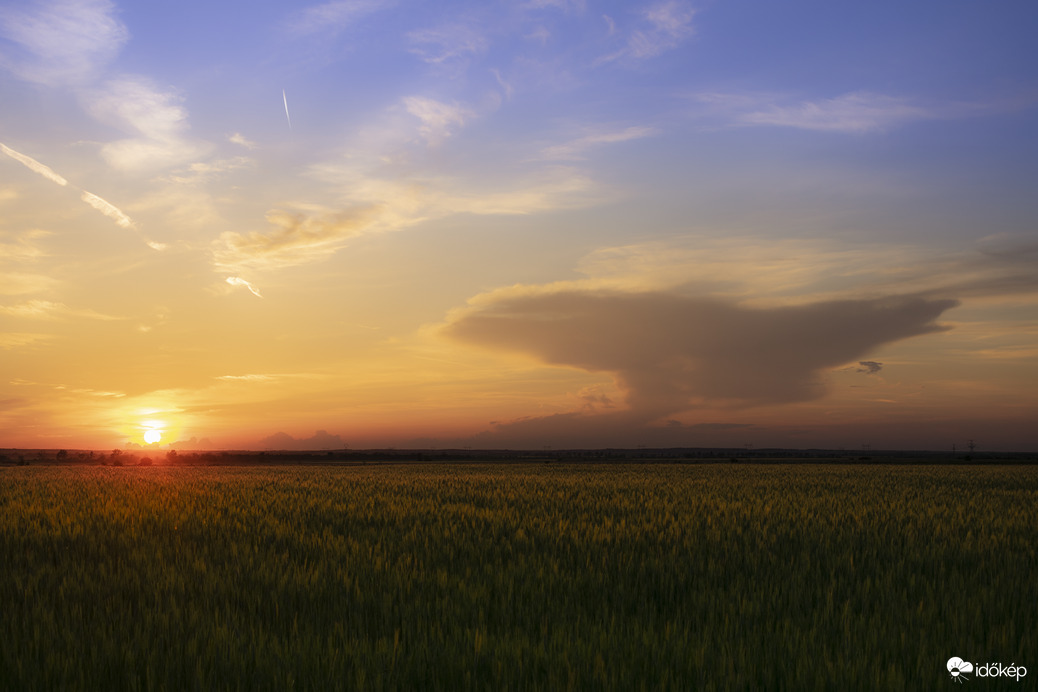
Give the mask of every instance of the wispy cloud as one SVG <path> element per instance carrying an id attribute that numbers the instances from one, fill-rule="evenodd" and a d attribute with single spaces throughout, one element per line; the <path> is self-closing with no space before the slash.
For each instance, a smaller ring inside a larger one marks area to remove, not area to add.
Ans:
<path id="1" fill-rule="evenodd" d="M 525 9 L 538 9 L 551 8 L 564 11 L 574 11 L 579 12 L 584 10 L 586 6 L 586 0 L 529 0 L 521 6 Z"/>
<path id="2" fill-rule="evenodd" d="M 0 65 L 8 69 L 20 79 L 48 85 L 82 85 L 94 79 L 101 68 L 115 57 L 129 37 L 127 29 L 115 16 L 115 4 L 107 0 L 52 0 L 48 2 L 22 3 L 22 8 L 10 3 L 0 11 L 0 33 L 18 48 L 5 50 L 0 56 Z"/>
<path id="3" fill-rule="evenodd" d="M 651 136 L 657 133 L 656 128 L 634 126 L 617 131 L 589 134 L 562 144 L 547 147 L 541 150 L 540 158 L 550 160 L 573 160 L 582 158 L 585 151 L 600 145 L 628 141 Z"/>
<path id="4" fill-rule="evenodd" d="M 507 190 L 495 191 L 472 191 L 464 192 L 447 189 L 440 195 L 430 195 L 429 213 L 438 216 L 460 213 L 488 215 L 502 215 L 525 214 L 561 209 L 589 206 L 600 199 L 594 181 L 581 171 L 565 166 L 555 166 L 547 169 Z"/>
<path id="5" fill-rule="evenodd" d="M 242 268 L 259 269 L 270 269 L 298 265 L 328 256 L 340 248 L 346 240 L 361 233 L 373 220 L 375 209 L 368 208 L 336 213 L 317 213 L 291 212 L 279 210 L 269 212 L 266 219 L 275 229 L 266 233 L 256 232 L 248 233 L 224 232 L 212 249 L 217 268 L 228 271 L 236 271 Z M 227 280 L 231 285 L 245 285 L 244 279 L 232 277 Z"/>
<path id="6" fill-rule="evenodd" d="M 5 271 L 0 272 L 0 295 L 24 295 L 43 292 L 55 288 L 59 282 L 51 276 L 39 274 L 31 274 Z"/>
<path id="7" fill-rule="evenodd" d="M 583 258 L 576 269 L 587 278 L 564 286 L 568 289 L 638 291 L 679 290 L 763 305 L 783 301 L 814 301 L 852 299 L 864 293 L 871 295 L 908 294 L 935 298 L 951 296 L 958 298 L 985 297 L 1000 298 L 1038 294 L 1038 253 L 1031 240 L 1023 236 L 1000 238 L 979 244 L 978 248 L 939 252 L 928 246 L 880 243 L 848 247 L 832 240 L 801 238 L 776 238 L 757 235 L 720 238 L 692 234 L 663 240 L 600 248 Z"/>
<path id="8" fill-rule="evenodd" d="M 246 280 L 236 276 L 232 277 L 227 277 L 226 281 L 229 285 L 239 287 L 244 287 L 254 295 L 261 298 L 263 297 L 258 289 L 253 284 Z"/>
<path id="9" fill-rule="evenodd" d="M 13 242 L 0 242 L 0 258 L 6 261 L 12 261 L 20 263 L 35 261 L 47 255 L 34 241 L 37 239 L 51 235 L 51 233 L 38 229 L 17 233 L 12 239 Z"/>
<path id="10" fill-rule="evenodd" d="M 258 146 L 254 141 L 250 140 L 240 133 L 236 132 L 228 137 L 228 141 L 239 145 L 248 149 L 254 149 Z"/>
<path id="11" fill-rule="evenodd" d="M 0 142 L 0 151 L 9 157 L 21 163 L 34 172 L 61 186 L 66 186 L 67 182 L 65 178 L 56 173 L 49 167 L 26 155 L 16 151 Z"/>
<path id="12" fill-rule="evenodd" d="M 448 104 L 425 97 L 413 96 L 404 99 L 404 104 L 408 112 L 419 119 L 421 123 L 419 130 L 423 137 L 431 144 L 438 144 L 451 135 L 453 131 L 466 123 L 475 114 L 470 110 L 457 104 Z"/>
<path id="13" fill-rule="evenodd" d="M 639 13 L 640 19 L 637 26 L 627 35 L 626 44 L 623 48 L 598 60 L 599 64 L 613 61 L 622 58 L 640 60 L 656 57 L 667 51 L 674 49 L 694 33 L 693 19 L 696 11 L 687 4 L 676 0 L 669 0 L 644 7 Z M 615 27 L 613 18 L 605 17 L 611 29 Z"/>
<path id="14" fill-rule="evenodd" d="M 518 215 L 561 209 L 582 208 L 602 200 L 602 195 L 593 179 L 578 168 L 560 165 L 548 166 L 507 185 L 482 184 L 445 177 L 429 177 L 413 179 L 386 179 L 367 174 L 366 169 L 336 164 L 317 165 L 310 170 L 314 178 L 348 192 L 348 203 L 371 206 L 374 212 L 363 232 L 397 230 L 421 221 L 458 214 L 499 215 Z"/>
<path id="15" fill-rule="evenodd" d="M 0 348 L 7 349 L 17 348 L 33 344 L 51 339 L 53 335 L 34 333 L 8 332 L 0 332 Z"/>
<path id="16" fill-rule="evenodd" d="M 937 117 L 937 113 L 901 98 L 863 91 L 858 91 L 827 99 L 792 102 L 787 98 L 764 94 L 728 93 L 707 93 L 696 95 L 697 100 L 737 125 L 787 127 L 800 129 L 861 134 L 888 130 L 907 122 Z"/>
<path id="17" fill-rule="evenodd" d="M 117 169 L 131 171 L 175 165 L 197 158 L 208 150 L 208 146 L 187 137 L 188 113 L 180 104 L 180 96 L 173 91 L 161 91 L 148 79 L 138 76 L 130 76 L 108 82 L 104 89 L 94 94 L 90 107 L 91 111 L 99 120 L 135 132 L 137 136 L 105 144 L 100 151 L 108 163 Z"/>
<path id="18" fill-rule="evenodd" d="M 98 211 L 112 219 L 120 226 L 126 228 L 134 228 L 134 223 L 128 216 L 115 206 L 95 194 L 82 190 L 80 199 Z M 49 167 L 0 143 L 0 151 L 21 163 L 31 170 L 63 187 L 68 185 L 66 179 L 56 173 Z"/>
<path id="19" fill-rule="evenodd" d="M 452 24 L 431 28 L 422 29 L 410 32 L 407 37 L 411 45 L 411 51 L 427 63 L 440 64 L 470 55 L 479 55 L 487 50 L 489 43 L 485 35 L 477 28 L 464 24 Z"/>
<path id="20" fill-rule="evenodd" d="M 118 320 L 122 318 L 107 315 L 88 309 L 73 309 L 63 303 L 58 303 L 42 300 L 31 300 L 21 304 L 10 306 L 0 306 L 0 314 L 15 318 L 52 320 L 64 317 L 74 317 L 108 321 Z"/>
<path id="21" fill-rule="evenodd" d="M 195 185 L 206 183 L 223 174 L 237 170 L 254 167 L 256 163 L 255 159 L 241 156 L 227 159 L 222 159 L 192 163 L 184 169 L 178 169 L 168 179 L 174 182 Z"/>
<path id="22" fill-rule="evenodd" d="M 276 376 L 264 374 L 247 374 L 243 375 L 229 375 L 217 376 L 215 379 L 222 381 L 235 382 L 267 382 L 275 380 Z"/>
<path id="23" fill-rule="evenodd" d="M 120 226 L 124 228 L 134 228 L 134 222 L 128 216 L 115 206 L 98 196 L 83 190 L 81 197 L 82 200 L 105 215 L 112 219 Z"/>
<path id="24" fill-rule="evenodd" d="M 290 31 L 299 37 L 317 33 L 334 33 L 339 31 L 367 15 L 395 4 L 392 0 L 335 0 L 310 7 L 298 13 L 290 24 Z"/>

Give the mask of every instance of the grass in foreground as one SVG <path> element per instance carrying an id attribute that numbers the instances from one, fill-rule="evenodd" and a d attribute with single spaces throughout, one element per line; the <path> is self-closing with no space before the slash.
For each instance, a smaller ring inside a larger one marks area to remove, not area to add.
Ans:
<path id="1" fill-rule="evenodd" d="M 1038 667 L 1038 469 L 1031 467 L 683 466 L 428 466 L 414 465 L 345 468 L 7 468 L 0 471 L 0 689 L 208 690 L 213 689 L 940 689 L 950 684 L 943 664 L 952 656 Z"/>

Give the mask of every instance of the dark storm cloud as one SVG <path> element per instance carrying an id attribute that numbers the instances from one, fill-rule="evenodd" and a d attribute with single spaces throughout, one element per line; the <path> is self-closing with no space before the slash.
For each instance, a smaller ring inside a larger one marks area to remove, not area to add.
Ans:
<path id="1" fill-rule="evenodd" d="M 877 347 L 906 338 L 945 330 L 934 321 L 957 301 L 903 296 L 861 300 L 846 300 L 773 308 L 752 308 L 718 300 L 657 292 L 635 293 L 568 291 L 503 296 L 458 315 L 444 329 L 452 338 L 487 347 L 529 353 L 548 363 L 613 374 L 626 394 L 629 411 L 601 415 L 646 423 L 706 400 L 743 405 L 788 403 L 816 399 L 824 394 L 820 373 L 862 358 Z"/>

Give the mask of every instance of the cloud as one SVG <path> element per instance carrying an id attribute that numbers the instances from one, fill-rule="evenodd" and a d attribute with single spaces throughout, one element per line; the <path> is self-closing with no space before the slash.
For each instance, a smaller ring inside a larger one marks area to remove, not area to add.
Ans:
<path id="1" fill-rule="evenodd" d="M 636 31 L 629 44 L 631 55 L 636 58 L 653 57 L 678 45 L 682 40 L 693 32 L 692 21 L 695 11 L 682 2 L 671 1 L 654 4 L 643 11 L 643 17 L 649 25 L 647 29 Z"/>
<path id="2" fill-rule="evenodd" d="M 305 263 L 328 256 L 338 250 L 346 240 L 363 232 L 373 219 L 375 209 L 361 208 L 346 212 L 310 214 L 278 210 L 267 213 L 267 221 L 276 228 L 268 233 L 255 232 L 244 234 L 233 232 L 224 232 L 215 244 L 213 252 L 217 266 L 222 269 L 253 268 L 257 269 L 286 267 Z"/>
<path id="3" fill-rule="evenodd" d="M 0 152 L 21 163 L 34 172 L 37 173 L 61 186 L 67 186 L 67 180 L 56 173 L 49 167 L 28 156 L 11 149 L 2 143 L 0 143 Z"/>
<path id="4" fill-rule="evenodd" d="M 421 122 L 419 130 L 423 137 L 431 144 L 437 144 L 451 135 L 453 130 L 463 125 L 475 115 L 472 111 L 457 104 L 448 104 L 424 97 L 413 96 L 404 99 L 404 104 L 408 113 L 418 118 Z"/>
<path id="5" fill-rule="evenodd" d="M 335 0 L 310 7 L 297 14 L 290 24 L 290 31 L 297 36 L 306 36 L 317 33 L 337 33 L 366 15 L 392 6 L 395 2 L 382 0 Z"/>
<path id="6" fill-rule="evenodd" d="M 430 195 L 430 211 L 439 216 L 458 213 L 467 213 L 483 215 L 500 215 L 527 214 L 558 209 L 575 208 L 588 205 L 596 201 L 595 184 L 590 178 L 571 168 L 561 166 L 540 172 L 538 176 L 526 181 L 515 189 L 506 191 L 466 192 L 444 190 L 442 195 Z"/>
<path id="7" fill-rule="evenodd" d="M 172 175 L 167 179 L 172 182 L 191 185 L 196 185 L 206 183 L 228 172 L 254 167 L 257 161 L 248 157 L 240 156 L 227 159 L 220 159 L 207 162 L 194 162 L 185 169 L 179 169 Z"/>
<path id="8" fill-rule="evenodd" d="M 206 450 L 215 449 L 214 443 L 208 438 L 200 438 L 193 436 L 187 440 L 179 440 L 168 445 L 170 449 L 189 450 Z"/>
<path id="9" fill-rule="evenodd" d="M 869 375 L 873 375 L 881 371 L 884 364 L 876 361 L 859 361 L 859 367 L 855 371 L 859 373 L 863 373 Z"/>
<path id="10" fill-rule="evenodd" d="M 570 11 L 581 12 L 585 9 L 586 4 L 586 0 L 530 0 L 522 5 L 523 9 L 536 9 L 553 8 L 568 12 Z"/>
<path id="11" fill-rule="evenodd" d="M 129 229 L 135 227 L 134 221 L 114 205 L 96 195 L 82 189 L 80 199 L 92 207 L 115 221 L 119 226 Z M 11 149 L 0 143 L 0 151 L 12 158 L 22 163 L 31 170 L 38 173 L 61 186 L 68 186 L 67 181 L 48 167 L 31 158 Z M 164 249 L 161 243 L 148 242 L 154 249 Z"/>
<path id="12" fill-rule="evenodd" d="M 22 3 L 28 7 L 15 9 L 11 4 L 0 10 L 0 35 L 10 40 L 18 48 L 0 53 L 0 64 L 22 80 L 53 86 L 66 85 L 82 85 L 94 79 L 101 68 L 114 59 L 129 37 L 127 29 L 115 16 L 115 5 L 108 0 L 53 0 L 39 3 Z"/>
<path id="13" fill-rule="evenodd" d="M 599 64 L 623 58 L 641 60 L 656 57 L 667 51 L 675 48 L 695 31 L 692 22 L 696 11 L 685 3 L 674 0 L 649 5 L 641 10 L 639 26 L 629 34 L 624 48 L 598 60 Z M 607 16 L 606 20 L 610 27 L 615 27 L 613 20 Z"/>
<path id="14" fill-rule="evenodd" d="M 112 219 L 120 226 L 124 228 L 134 228 L 134 223 L 128 216 L 115 206 L 103 199 L 87 191 L 83 191 L 81 197 L 82 200 L 105 215 Z"/>
<path id="15" fill-rule="evenodd" d="M 211 246 L 215 269 L 233 275 L 247 275 L 255 270 L 276 269 L 319 261 L 339 251 L 350 238 L 367 233 L 395 231 L 425 220 L 459 214 L 496 215 L 514 215 L 585 206 L 597 199 L 592 181 L 571 168 L 559 166 L 543 170 L 514 189 L 480 191 L 464 187 L 451 180 L 386 180 L 367 175 L 353 167 L 329 164 L 311 167 L 312 176 L 344 191 L 342 201 L 346 208 L 340 211 L 309 207 L 294 211 L 272 210 L 266 215 L 271 229 L 264 232 L 225 231 Z"/>
<path id="16" fill-rule="evenodd" d="M 342 449 L 347 446 L 344 440 L 338 435 L 333 435 L 324 430 L 317 430 L 311 438 L 298 439 L 284 432 L 278 432 L 259 441 L 258 446 L 266 449 L 292 451 L 312 451 L 330 449 Z"/>
<path id="17" fill-rule="evenodd" d="M 59 283 L 52 277 L 45 275 L 20 273 L 3 271 L 0 275 L 0 295 L 22 295 L 41 292 L 52 289 Z M 9 258 L 5 254 L 3 258 Z"/>
<path id="18" fill-rule="evenodd" d="M 7 261 L 24 262 L 31 262 L 43 257 L 47 254 L 32 241 L 52 234 L 46 231 L 36 229 L 16 234 L 13 239 L 14 243 L 0 242 L 0 257 Z"/>
<path id="19" fill-rule="evenodd" d="M 857 134 L 884 131 L 911 121 L 937 117 L 934 112 L 903 99 L 887 95 L 858 91 L 827 99 L 789 103 L 788 98 L 761 94 L 709 93 L 698 94 L 695 98 L 737 124 L 748 126 L 770 126 Z"/>
<path id="20" fill-rule="evenodd" d="M 485 52 L 489 44 L 484 35 L 473 27 L 462 24 L 453 24 L 432 28 L 422 29 L 410 32 L 407 37 L 412 45 L 411 51 L 427 63 L 440 64 L 470 55 L 477 55 Z"/>
<path id="21" fill-rule="evenodd" d="M 760 430 L 756 425 L 736 422 L 718 422 L 687 424 L 674 420 L 668 420 L 647 424 L 642 415 L 629 411 L 583 411 L 505 421 L 493 421 L 489 429 L 463 440 L 457 440 L 455 444 L 485 448 L 512 448 L 527 449 L 544 446 L 560 449 L 575 449 L 632 448 L 645 444 L 655 447 L 686 447 L 691 444 L 704 447 L 718 447 L 731 445 L 732 438 L 740 439 L 744 436 L 751 436 Z"/>
<path id="22" fill-rule="evenodd" d="M 247 280 L 235 276 L 235 277 L 226 277 L 226 283 L 238 287 L 244 287 L 254 295 L 261 298 L 263 297 L 257 288 Z"/>
<path id="23" fill-rule="evenodd" d="M 51 339 L 53 335 L 44 334 L 26 333 L 0 332 L 0 348 L 5 349 L 11 349 L 29 345 Z"/>
<path id="24" fill-rule="evenodd" d="M 822 238 L 775 238 L 762 235 L 711 237 L 699 234 L 687 234 L 659 240 L 597 249 L 583 258 L 576 269 L 588 278 L 568 286 L 633 291 L 674 289 L 763 304 L 854 298 L 861 295 L 917 295 L 923 297 L 992 298 L 1038 294 L 1038 252 L 1028 251 L 1034 242 L 1022 234 L 983 242 L 976 249 L 936 252 L 932 246 L 880 243 L 850 246 Z"/>
<path id="25" fill-rule="evenodd" d="M 958 302 L 952 300 L 897 296 L 876 299 L 832 301 L 793 306 L 753 308 L 726 301 L 660 292 L 636 293 L 518 288 L 493 293 L 474 301 L 471 307 L 454 315 L 444 327 L 447 337 L 494 349 L 522 352 L 554 365 L 611 373 L 625 393 L 630 415 L 647 422 L 707 401 L 745 405 L 779 404 L 817 399 L 826 393 L 819 380 L 823 372 L 858 359 L 884 344 L 946 329 L 933 321 Z"/>
<path id="26" fill-rule="evenodd" d="M 247 374 L 245 375 L 231 375 L 217 376 L 215 379 L 222 381 L 237 382 L 267 382 L 275 380 L 277 378 L 272 375 L 260 374 Z"/>
<path id="27" fill-rule="evenodd" d="M 179 104 L 180 96 L 172 91 L 161 91 L 145 77 L 128 76 L 106 83 L 104 90 L 94 94 L 90 106 L 91 113 L 100 120 L 134 132 L 137 136 L 104 144 L 101 150 L 102 155 L 109 164 L 118 170 L 135 171 L 179 164 L 201 156 L 207 151 L 208 146 L 186 138 L 188 112 Z"/>
<path id="28" fill-rule="evenodd" d="M 117 320 L 122 318 L 106 315 L 87 309 L 73 309 L 62 303 L 58 303 L 42 300 L 31 300 L 21 304 L 12 306 L 0 306 L 0 315 L 6 315 L 10 317 L 32 319 L 56 319 L 62 317 L 76 317 L 108 321 Z"/>
<path id="29" fill-rule="evenodd" d="M 240 133 L 234 133 L 228 137 L 228 141 L 241 146 L 247 149 L 254 149 L 257 147 L 256 143 L 248 139 Z"/>
<path id="30" fill-rule="evenodd" d="M 80 199 L 115 221 L 120 226 L 126 228 L 134 228 L 134 223 L 126 214 L 112 204 L 92 193 L 82 190 Z M 67 180 L 45 165 L 0 143 L 0 151 L 23 164 L 31 170 L 56 183 L 61 186 L 68 186 Z"/>
<path id="31" fill-rule="evenodd" d="M 611 409 L 615 407 L 615 403 L 611 397 L 604 393 L 597 387 L 586 387 L 576 394 L 577 398 L 582 404 L 582 409 L 588 411 L 593 411 L 602 408 Z"/>
<path id="32" fill-rule="evenodd" d="M 571 166 L 548 166 L 506 187 L 489 185 L 486 181 L 457 180 L 445 177 L 432 177 L 387 179 L 368 174 L 365 168 L 334 163 L 311 166 L 311 175 L 327 184 L 334 185 L 345 192 L 344 199 L 352 204 L 367 205 L 378 211 L 372 215 L 370 230 L 394 230 L 431 218 L 441 218 L 456 214 L 499 215 L 527 214 L 550 210 L 581 208 L 601 201 L 603 197 L 593 180 L 580 170 Z"/>
<path id="33" fill-rule="evenodd" d="M 542 149 L 540 158 L 550 160 L 569 160 L 580 159 L 585 151 L 599 145 L 623 142 L 651 136 L 657 133 L 656 128 L 637 126 L 632 126 L 619 131 L 594 133 L 567 142 Z"/>

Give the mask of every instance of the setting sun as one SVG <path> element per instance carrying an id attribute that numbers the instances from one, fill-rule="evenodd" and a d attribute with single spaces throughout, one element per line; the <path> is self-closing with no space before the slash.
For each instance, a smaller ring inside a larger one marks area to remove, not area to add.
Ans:
<path id="1" fill-rule="evenodd" d="M 145 432 L 144 437 L 145 442 L 149 444 L 153 444 L 157 443 L 161 440 L 162 436 L 161 432 L 157 430 L 152 429 Z"/>

